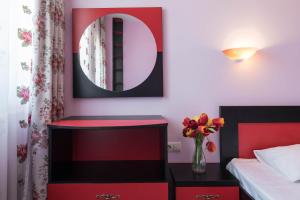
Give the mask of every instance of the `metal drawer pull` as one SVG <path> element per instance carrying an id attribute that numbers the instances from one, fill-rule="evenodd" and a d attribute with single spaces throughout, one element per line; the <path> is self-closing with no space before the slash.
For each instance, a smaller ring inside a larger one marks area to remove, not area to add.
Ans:
<path id="1" fill-rule="evenodd" d="M 107 194 L 103 194 L 99 195 L 97 193 L 96 198 L 96 199 L 111 200 L 115 200 L 120 199 L 120 195 Z"/>
<path id="2" fill-rule="evenodd" d="M 221 197 L 221 195 L 215 194 L 217 195 L 209 194 L 204 194 L 202 195 L 196 195 L 196 199 L 211 200 L 216 199 L 220 199 Z"/>

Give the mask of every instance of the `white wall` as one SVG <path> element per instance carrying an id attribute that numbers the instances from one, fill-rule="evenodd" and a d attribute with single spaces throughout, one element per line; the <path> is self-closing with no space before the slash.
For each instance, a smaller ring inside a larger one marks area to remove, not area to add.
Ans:
<path id="1" fill-rule="evenodd" d="M 250 0 L 246 1 L 236 0 L 139 0 L 83 0 L 66 0 L 66 15 L 67 19 L 66 36 L 66 73 L 65 87 L 66 115 L 88 115 L 161 114 L 169 120 L 169 141 L 182 141 L 183 145 L 182 153 L 176 154 L 169 154 L 169 161 L 174 162 L 190 162 L 194 148 L 192 139 L 181 137 L 181 122 L 184 116 L 192 116 L 204 111 L 213 116 L 218 116 L 218 105 L 300 105 L 299 77 L 300 71 L 300 0 Z M 164 8 L 164 70 L 165 96 L 161 98 L 124 98 L 102 99 L 72 99 L 72 76 L 71 21 L 71 9 L 85 7 L 146 7 L 148 6 L 159 6 Z M 229 60 L 221 53 L 221 49 L 237 46 L 238 44 L 253 45 L 262 48 L 254 58 L 242 63 L 235 63 Z M 209 162 L 219 162 L 219 151 L 206 156 Z M 219 138 L 216 134 L 214 139 L 217 143 Z"/>

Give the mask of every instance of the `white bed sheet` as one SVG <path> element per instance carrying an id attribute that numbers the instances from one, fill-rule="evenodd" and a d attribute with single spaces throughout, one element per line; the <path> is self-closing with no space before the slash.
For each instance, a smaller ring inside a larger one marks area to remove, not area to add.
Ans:
<path id="1" fill-rule="evenodd" d="M 261 163 L 256 159 L 234 159 L 227 165 L 226 169 L 232 173 L 240 182 L 241 187 L 245 190 L 256 200 L 300 200 L 300 182 L 292 182 L 280 174 L 270 167 L 263 163 Z"/>

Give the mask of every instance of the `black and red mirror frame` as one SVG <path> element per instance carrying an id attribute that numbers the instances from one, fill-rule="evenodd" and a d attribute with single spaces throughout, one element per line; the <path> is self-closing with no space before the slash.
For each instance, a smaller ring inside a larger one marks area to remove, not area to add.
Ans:
<path id="1" fill-rule="evenodd" d="M 72 40 L 73 58 L 73 98 L 94 98 L 117 97 L 163 97 L 163 46 L 162 13 L 162 8 L 158 7 L 146 7 L 144 8 L 79 8 L 73 9 L 72 14 L 73 42 Z M 100 17 L 114 13 L 131 15 L 141 20 L 149 27 L 155 39 L 157 48 L 157 56 L 155 65 L 151 73 L 146 80 L 136 87 L 129 90 L 118 92 L 109 91 L 101 88 L 92 83 L 85 75 L 80 66 L 79 53 L 79 42 L 82 35 L 86 28 L 94 21 Z"/>

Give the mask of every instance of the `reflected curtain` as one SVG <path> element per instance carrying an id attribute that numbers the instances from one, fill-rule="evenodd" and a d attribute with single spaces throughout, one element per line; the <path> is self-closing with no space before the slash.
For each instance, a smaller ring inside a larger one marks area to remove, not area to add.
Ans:
<path id="1" fill-rule="evenodd" d="M 11 5 L 10 43 L 9 41 L 10 51 L 9 67 L 6 74 L 9 78 L 7 86 L 8 100 L 5 105 L 8 107 L 7 119 L 6 123 L 8 132 L 8 182 L 10 189 L 8 199 L 16 199 L 32 200 L 47 199 L 48 165 L 48 142 L 47 123 L 59 119 L 63 117 L 63 80 L 64 58 L 64 11 L 63 0 L 16 0 L 10 1 Z"/>
<path id="2" fill-rule="evenodd" d="M 105 25 L 104 23 L 105 21 L 103 16 L 101 19 L 97 19 L 93 24 L 87 27 L 82 36 L 80 42 L 80 62 L 82 69 L 89 79 L 98 86 L 105 89 L 107 88 L 106 79 L 106 69 L 107 65 L 106 60 L 105 37 Z"/>

